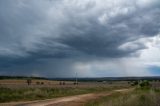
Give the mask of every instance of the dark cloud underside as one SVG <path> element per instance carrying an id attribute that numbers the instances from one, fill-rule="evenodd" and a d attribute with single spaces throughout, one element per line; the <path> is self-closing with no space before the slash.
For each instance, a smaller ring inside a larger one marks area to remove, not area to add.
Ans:
<path id="1" fill-rule="evenodd" d="M 47 70 L 48 73 L 58 73 L 58 72 L 63 74 L 63 70 L 72 70 L 71 68 L 70 68 L 75 61 L 83 60 L 88 61 L 93 58 L 108 58 L 106 59 L 115 58 L 119 58 L 133 56 L 136 52 L 145 48 L 144 42 L 134 42 L 140 38 L 151 37 L 156 36 L 160 31 L 160 2 L 157 0 L 149 1 L 151 0 L 134 0 L 130 1 L 126 0 L 119 0 L 115 2 L 108 0 L 92 0 L 94 1 L 86 0 L 85 1 L 79 0 L 30 0 L 32 1 L 24 0 L 0 0 L 0 5 L 0 72 L 8 74 L 10 70 L 17 71 L 14 73 L 23 73 L 23 70 L 30 70 L 29 73 L 33 73 L 33 70 L 40 70 L 35 73 L 46 73 L 42 70 Z M 129 49 L 124 48 L 126 44 L 137 45 L 133 47 L 129 45 Z M 67 67 L 67 60 L 70 61 L 67 69 L 64 68 Z M 39 61 L 44 61 L 40 64 Z M 62 67 L 59 65 L 60 63 Z M 44 68 L 40 68 L 43 66 Z"/>

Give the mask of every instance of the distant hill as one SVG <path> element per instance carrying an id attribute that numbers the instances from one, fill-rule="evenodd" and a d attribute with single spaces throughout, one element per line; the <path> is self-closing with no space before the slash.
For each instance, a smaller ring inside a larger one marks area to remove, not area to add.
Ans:
<path id="1" fill-rule="evenodd" d="M 78 81 L 99 81 L 97 82 L 106 81 L 128 81 L 143 80 L 160 80 L 160 76 L 148 76 L 144 77 L 101 77 L 95 78 L 97 77 L 89 78 L 77 78 Z M 27 78 L 36 79 L 40 79 L 51 80 L 64 81 L 62 80 L 69 81 L 75 81 L 75 78 L 51 78 L 39 77 L 29 76 L 31 77 L 23 76 L 0 76 L 0 80 L 5 79 L 29 79 Z"/>
<path id="2" fill-rule="evenodd" d="M 106 77 L 92 78 L 77 78 L 77 80 L 82 81 L 128 81 L 143 80 L 160 80 L 160 76 L 151 76 L 153 77 L 149 76 L 147 77 Z M 49 78 L 49 80 L 60 80 L 73 81 L 76 79 L 74 78 Z"/>
<path id="3" fill-rule="evenodd" d="M 36 77 L 30 76 L 32 77 L 22 76 L 0 76 L 0 80 L 7 79 L 29 79 L 27 78 L 36 79 L 45 79 L 47 78 L 40 77 Z"/>

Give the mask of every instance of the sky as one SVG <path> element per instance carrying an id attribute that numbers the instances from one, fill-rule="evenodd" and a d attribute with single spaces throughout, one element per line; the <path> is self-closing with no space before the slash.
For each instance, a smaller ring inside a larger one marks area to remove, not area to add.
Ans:
<path id="1" fill-rule="evenodd" d="M 75 77 L 75 73 L 77 73 L 78 77 L 111 77 L 134 76 L 160 76 L 160 0 L 0 0 L 0 75 L 7 75 L 51 77 Z"/>

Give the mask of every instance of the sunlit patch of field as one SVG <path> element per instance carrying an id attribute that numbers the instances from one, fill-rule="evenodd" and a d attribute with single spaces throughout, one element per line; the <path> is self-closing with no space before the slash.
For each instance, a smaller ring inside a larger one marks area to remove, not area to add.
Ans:
<path id="1" fill-rule="evenodd" d="M 122 87 L 126 86 L 124 87 L 130 86 L 127 81 L 115 81 L 111 83 L 112 82 L 95 82 L 97 81 L 93 82 L 79 82 L 78 85 L 74 85 L 74 81 L 61 81 L 45 80 L 41 80 L 33 79 L 31 85 L 28 86 L 27 81 L 28 80 L 22 79 L 18 79 L 20 80 L 12 79 L 14 80 L 10 79 L 9 80 L 7 79 L 3 80 L 0 80 L 0 87 L 11 88 L 19 88 L 17 89 L 22 88 L 41 88 L 45 87 L 52 88 L 67 88 L 65 87 L 69 88 L 67 87 L 76 88 L 74 87 L 82 88 L 86 88 L 101 87 L 111 87 L 109 86 L 113 87 L 112 86 L 118 87 L 122 86 Z M 65 83 L 64 86 L 62 83 L 60 86 L 60 82 Z"/>
<path id="2" fill-rule="evenodd" d="M 59 81 L 45 80 L 38 79 L 34 79 L 32 80 L 30 85 L 27 84 L 27 80 L 25 79 L 3 79 L 5 80 L 0 80 L 0 87 L 9 88 L 19 88 L 17 89 L 22 88 L 32 88 L 37 87 L 35 88 L 39 87 L 37 88 L 41 87 L 39 88 L 44 87 L 58 87 L 55 85 L 59 85 Z M 73 83 L 69 81 L 65 82 L 70 85 Z"/>
<path id="3" fill-rule="evenodd" d="M 18 84 L 16 85 L 20 84 L 19 85 L 23 84 L 27 84 L 26 81 L 26 79 L 3 79 L 5 80 L 0 80 L 0 84 L 2 85 L 3 84 L 7 84 L 5 85 L 10 84 Z M 57 81 L 45 80 L 41 80 L 36 79 L 32 80 L 32 82 L 33 86 L 35 84 L 37 84 L 37 82 L 44 82 L 46 84 L 56 84 L 60 83 Z"/>

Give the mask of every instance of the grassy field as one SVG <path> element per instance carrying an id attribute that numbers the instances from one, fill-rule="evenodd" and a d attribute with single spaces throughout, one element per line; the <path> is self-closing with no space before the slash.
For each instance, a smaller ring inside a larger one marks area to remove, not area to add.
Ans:
<path id="1" fill-rule="evenodd" d="M 0 88 L 0 102 L 18 101 L 32 100 L 36 100 L 43 99 L 59 97 L 72 95 L 83 94 L 93 92 L 98 92 L 108 90 L 112 90 L 110 89 L 98 87 L 94 88 L 30 88 L 16 89 L 4 88 Z"/>
<path id="2" fill-rule="evenodd" d="M 137 88 L 132 91 L 128 92 L 120 92 L 122 93 L 118 92 L 112 94 L 112 95 L 104 97 L 101 98 L 93 101 L 89 101 L 85 106 L 160 106 L 160 89 L 146 88 Z"/>
<path id="3" fill-rule="evenodd" d="M 65 81 L 65 85 L 61 85 L 60 86 L 59 81 L 55 81 L 39 80 L 33 80 L 31 85 L 27 85 L 26 81 L 24 80 L 1 80 L 0 87 L 0 103 L 15 101 L 22 101 L 35 100 L 39 100 L 52 98 L 66 96 L 82 94 L 89 93 L 98 92 L 102 92 L 106 91 L 106 92 L 110 91 L 114 89 L 127 88 L 131 86 L 126 82 L 121 81 L 115 82 L 111 84 L 110 83 L 94 82 L 79 82 L 79 84 L 78 85 L 74 85 L 73 82 Z M 36 82 L 43 82 L 43 84 L 36 84 Z"/>
<path id="4" fill-rule="evenodd" d="M 112 82 L 95 82 L 97 81 L 93 82 L 79 82 L 79 83 L 76 87 L 73 83 L 75 82 L 71 81 L 65 81 L 65 85 L 60 85 L 60 83 L 59 85 L 60 81 L 44 80 L 32 80 L 32 81 L 31 85 L 28 86 L 26 82 L 26 80 L 22 79 L 24 80 L 17 79 L 19 80 L 13 79 L 3 79 L 5 80 L 0 80 L 0 87 L 7 88 L 17 89 L 26 88 L 41 88 L 45 87 L 46 88 L 69 88 L 67 87 L 76 88 L 74 87 L 82 88 L 86 88 L 101 87 L 108 87 L 113 86 L 117 87 L 122 86 L 122 87 L 126 86 L 130 86 L 129 85 L 127 81 L 117 81 L 110 83 Z M 63 82 L 62 80 L 61 82 Z M 37 84 L 38 83 L 40 84 Z M 44 84 L 41 84 L 42 83 Z"/>
<path id="5" fill-rule="evenodd" d="M 129 88 L 134 87 L 135 89 L 128 92 L 115 92 L 108 96 L 98 98 L 95 100 L 88 101 L 85 105 L 86 106 L 160 106 L 160 82 L 156 81 L 140 81 L 138 85 L 131 86 L 131 85 L 136 84 L 135 81 L 130 82 L 126 81 L 117 81 L 109 82 L 111 81 L 105 82 L 79 82 L 79 84 L 78 85 L 74 85 L 72 81 L 65 81 L 65 84 L 60 84 L 60 81 L 42 80 L 32 80 L 32 81 L 31 85 L 28 85 L 24 79 L 22 80 L 11 80 L 6 79 L 8 80 L 0 80 L 0 103 L 10 102 L 15 101 L 27 101 L 48 99 L 53 98 L 67 96 L 82 94 L 90 93 L 111 92 L 116 89 L 118 89 Z M 139 87 L 141 86 L 139 85 L 144 86 L 145 87 Z"/>

